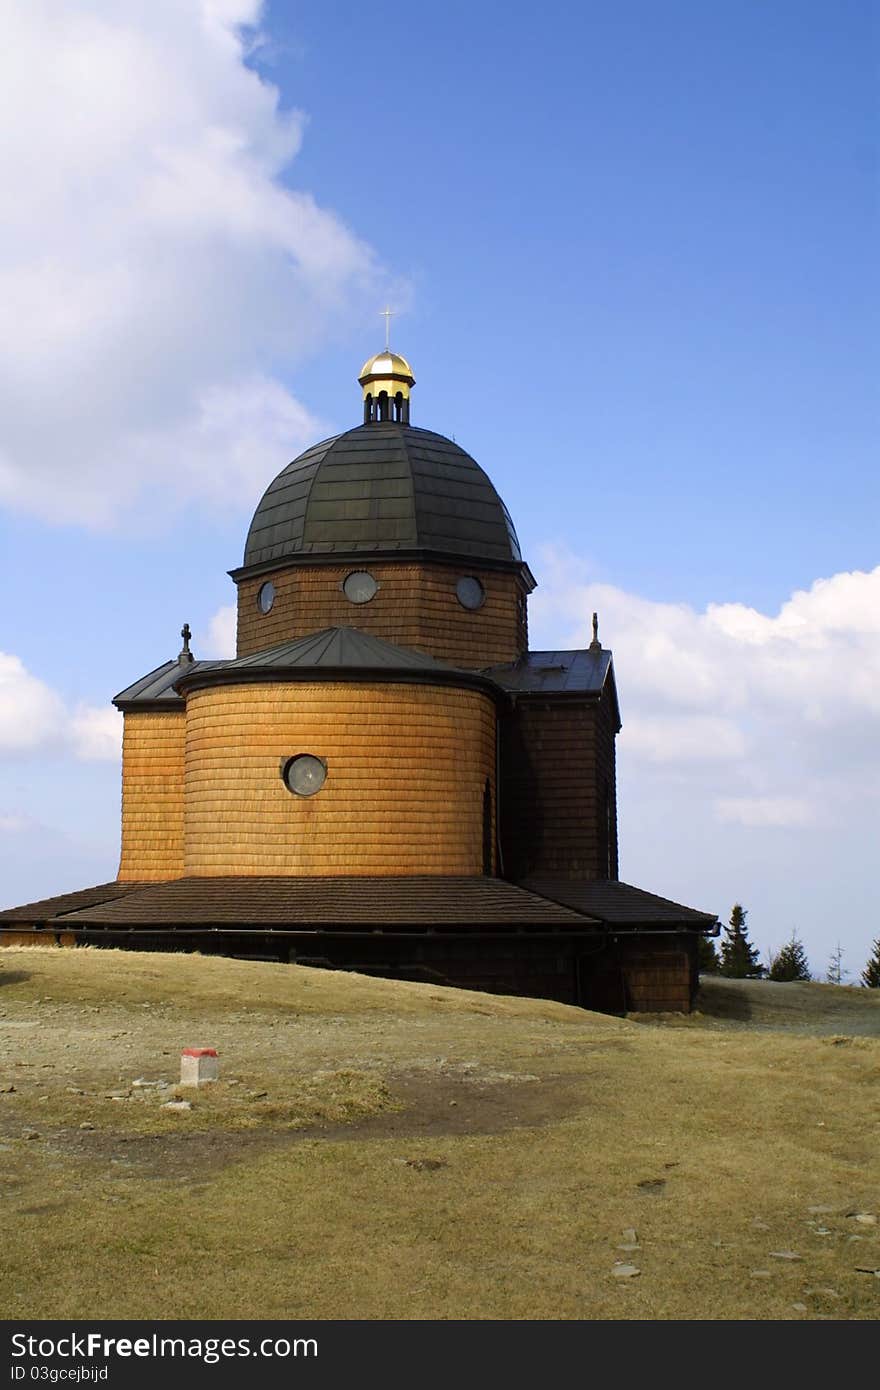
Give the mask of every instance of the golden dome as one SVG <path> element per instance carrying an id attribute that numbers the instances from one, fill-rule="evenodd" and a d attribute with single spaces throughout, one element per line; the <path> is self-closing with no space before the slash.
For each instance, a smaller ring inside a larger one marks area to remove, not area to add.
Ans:
<path id="1" fill-rule="evenodd" d="M 363 386 L 365 378 L 370 377 L 387 379 L 400 377 L 408 378 L 408 384 L 412 385 L 415 381 L 411 366 L 404 357 L 389 350 L 385 350 L 367 360 L 360 373 L 358 380 Z"/>

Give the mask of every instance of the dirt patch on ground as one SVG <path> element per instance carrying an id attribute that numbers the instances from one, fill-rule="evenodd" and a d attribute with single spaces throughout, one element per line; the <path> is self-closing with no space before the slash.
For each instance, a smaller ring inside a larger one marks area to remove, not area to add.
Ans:
<path id="1" fill-rule="evenodd" d="M 268 1124 L 254 1130 L 214 1130 L 145 1135 L 120 1131 L 82 1130 L 70 1127 L 42 1129 L 38 1135 L 49 1155 L 110 1169 L 108 1177 L 137 1176 L 154 1179 L 195 1182 L 230 1165 L 307 1140 L 356 1141 L 371 1139 L 429 1139 L 442 1136 L 497 1135 L 513 1129 L 548 1124 L 586 1104 L 585 1079 L 571 1075 L 518 1078 L 512 1075 L 468 1076 L 424 1070 L 392 1076 L 388 1088 L 393 1104 L 381 1113 L 345 1122 L 308 1124 L 295 1129 L 277 1129 Z M 21 1136 L 20 1123 L 11 1124 L 0 1112 L 0 1138 L 8 1141 Z"/>

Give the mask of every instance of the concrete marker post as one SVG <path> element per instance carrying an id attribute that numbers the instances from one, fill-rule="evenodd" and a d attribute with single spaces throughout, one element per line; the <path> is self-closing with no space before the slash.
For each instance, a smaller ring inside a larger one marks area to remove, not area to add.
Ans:
<path id="1" fill-rule="evenodd" d="M 197 1085 L 219 1080 L 219 1064 L 217 1050 L 210 1048 L 186 1048 L 181 1051 L 181 1064 L 180 1085 Z"/>

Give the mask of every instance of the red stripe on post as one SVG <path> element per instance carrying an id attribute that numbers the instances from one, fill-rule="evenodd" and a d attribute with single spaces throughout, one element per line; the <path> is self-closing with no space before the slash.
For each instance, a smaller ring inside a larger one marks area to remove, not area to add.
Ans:
<path id="1" fill-rule="evenodd" d="M 199 1057 L 206 1056 L 217 1057 L 218 1053 L 215 1049 L 207 1048 L 200 1049 L 190 1048 L 182 1049 L 181 1056 Z"/>

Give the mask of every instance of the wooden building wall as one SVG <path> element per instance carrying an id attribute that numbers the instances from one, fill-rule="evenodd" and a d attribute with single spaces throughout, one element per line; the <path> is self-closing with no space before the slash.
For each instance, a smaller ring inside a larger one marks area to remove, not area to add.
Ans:
<path id="1" fill-rule="evenodd" d="M 624 975 L 626 983 L 627 1009 L 632 1012 L 690 1012 L 698 986 L 697 951 L 697 938 L 695 934 L 651 937 L 650 933 L 641 933 L 638 937 L 620 944 Z"/>
<path id="2" fill-rule="evenodd" d="M 184 785 L 185 713 L 153 711 L 124 714 L 122 774 L 122 839 L 119 881 L 159 881 L 182 876 L 184 869 Z"/>
<path id="3" fill-rule="evenodd" d="M 223 684 L 188 694 L 186 724 L 186 874 L 207 876 L 228 874 L 333 875 L 482 874 L 483 868 L 484 789 L 489 780 L 493 824 L 495 807 L 495 709 L 491 698 L 476 691 L 423 685 L 346 683 Z M 313 797 L 298 797 L 287 790 L 280 773 L 284 761 L 301 752 L 324 758 L 328 768 L 325 786 Z"/>
<path id="4" fill-rule="evenodd" d="M 501 720 L 500 829 L 505 877 L 516 879 L 539 873 L 588 878 L 617 878 L 617 857 L 614 724 L 609 701 L 519 698 L 514 711 Z"/>
<path id="5" fill-rule="evenodd" d="M 330 626 L 350 626 L 390 642 L 422 651 L 465 668 L 479 669 L 515 661 L 528 647 L 526 588 L 519 574 L 473 567 L 374 560 L 366 555 L 362 564 L 294 566 L 242 580 L 238 589 L 238 656 L 244 656 Z M 367 570 L 381 586 L 372 601 L 352 605 L 341 588 L 346 575 L 360 568 Z M 456 597 L 456 582 L 462 575 L 474 575 L 484 586 L 485 602 L 475 611 L 464 609 Z M 261 613 L 256 599 L 262 585 L 270 579 L 276 590 L 274 605 L 268 614 Z"/>
<path id="6" fill-rule="evenodd" d="M 618 834 L 616 788 L 616 713 L 610 699 L 602 698 L 598 703 L 595 716 L 595 783 L 599 820 L 597 831 L 597 855 L 599 866 L 605 870 L 598 876 L 615 879 L 619 877 L 618 856 Z"/>

